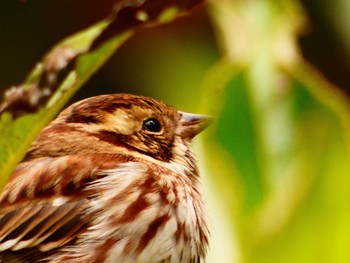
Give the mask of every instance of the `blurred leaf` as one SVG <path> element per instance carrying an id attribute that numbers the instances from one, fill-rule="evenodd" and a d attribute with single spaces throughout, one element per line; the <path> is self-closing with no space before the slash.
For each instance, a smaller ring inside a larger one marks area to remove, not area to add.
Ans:
<path id="1" fill-rule="evenodd" d="M 225 102 L 222 107 L 220 115 L 217 120 L 216 137 L 217 142 L 234 158 L 241 179 L 246 187 L 245 192 L 245 196 L 244 207 L 249 210 L 261 201 L 263 197 L 263 188 L 261 178 L 261 173 L 259 169 L 257 154 L 255 150 L 257 147 L 255 139 L 252 117 L 249 106 L 249 102 L 247 98 L 247 91 L 245 88 L 245 79 L 244 70 L 237 75 L 234 76 L 227 84 L 223 95 L 225 98 Z"/>
<path id="2" fill-rule="evenodd" d="M 347 175 L 350 171 L 350 156 L 339 117 L 331 105 L 321 98 L 330 91 L 337 93 L 329 84 L 326 91 L 309 84 L 315 83 L 315 73 L 309 70 L 307 79 L 300 79 L 297 70 L 292 77 L 295 79 L 295 93 L 296 115 L 298 155 L 297 165 L 300 167 L 291 174 L 291 179 L 298 180 L 298 184 L 289 183 L 285 185 L 284 195 L 280 196 L 287 200 L 297 199 L 293 206 L 286 206 L 282 202 L 272 204 L 275 213 L 266 213 L 264 221 L 276 227 L 281 212 L 287 215 L 282 225 L 269 235 L 262 237 L 257 233 L 264 234 L 255 228 L 256 243 L 252 251 L 252 262 L 311 262 L 347 262 L 349 259 L 347 247 L 343 245 L 349 243 L 350 211 L 347 204 L 349 200 L 348 190 L 350 186 L 350 180 Z M 266 235 L 266 223 L 263 231 Z M 289 188 L 297 188 L 291 192 Z M 321 85 L 328 85 L 325 81 Z M 317 89 L 317 94 L 312 93 Z"/>
<path id="3" fill-rule="evenodd" d="M 350 108 L 348 98 L 325 79 L 311 66 L 300 55 L 295 41 L 303 20 L 303 13 L 296 1 L 261 1 L 257 2 L 237 1 L 210 1 L 210 10 L 217 27 L 218 42 L 223 46 L 223 58 L 209 73 L 204 83 L 205 97 L 209 98 L 204 103 L 218 118 L 217 124 L 206 139 L 207 165 L 214 176 L 211 181 L 221 190 L 216 192 L 222 202 L 234 210 L 227 219 L 233 225 L 231 234 L 237 241 L 232 242 L 239 257 L 238 262 L 349 262 L 347 245 L 350 240 L 350 211 L 349 207 L 350 167 Z M 230 229 L 224 232 L 221 228 L 222 239 L 226 240 Z M 220 250 L 216 248 L 212 253 L 221 254 Z"/>

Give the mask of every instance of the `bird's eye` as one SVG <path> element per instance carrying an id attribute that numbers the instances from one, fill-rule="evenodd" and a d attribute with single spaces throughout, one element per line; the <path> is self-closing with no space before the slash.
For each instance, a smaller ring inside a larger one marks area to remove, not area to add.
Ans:
<path id="1" fill-rule="evenodd" d="M 161 129 L 161 125 L 159 121 L 157 119 L 153 118 L 150 118 L 146 120 L 143 123 L 143 128 L 147 130 L 147 131 L 154 132 L 159 132 Z"/>

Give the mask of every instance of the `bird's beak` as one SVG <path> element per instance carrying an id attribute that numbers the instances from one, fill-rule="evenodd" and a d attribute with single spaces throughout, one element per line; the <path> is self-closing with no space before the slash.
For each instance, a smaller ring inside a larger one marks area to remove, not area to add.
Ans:
<path id="1" fill-rule="evenodd" d="M 181 137 L 184 138 L 192 139 L 194 137 L 206 128 L 212 123 L 213 119 L 211 116 L 196 114 L 189 113 L 178 111 L 181 117 L 180 116 L 181 130 Z"/>

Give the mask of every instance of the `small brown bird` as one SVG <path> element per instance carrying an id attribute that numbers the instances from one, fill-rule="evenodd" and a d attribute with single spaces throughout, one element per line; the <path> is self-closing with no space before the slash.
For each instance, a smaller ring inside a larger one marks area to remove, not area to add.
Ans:
<path id="1" fill-rule="evenodd" d="M 0 198 L 0 262 L 41 262 L 60 263 L 65 262 L 78 263 L 125 262 L 154 263 L 158 262 L 177 263 L 199 263 L 204 259 L 208 245 L 208 230 L 205 205 L 199 189 L 199 176 L 195 158 L 191 150 L 191 140 L 209 124 L 209 117 L 181 112 L 161 102 L 150 98 L 125 94 L 114 94 L 93 97 L 73 104 L 65 110 L 43 130 L 13 174 Z"/>

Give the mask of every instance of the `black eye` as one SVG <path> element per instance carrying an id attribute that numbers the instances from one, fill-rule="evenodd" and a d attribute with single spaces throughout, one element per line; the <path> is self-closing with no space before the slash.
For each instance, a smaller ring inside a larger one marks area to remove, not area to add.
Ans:
<path id="1" fill-rule="evenodd" d="M 161 125 L 159 121 L 157 119 L 153 118 L 150 118 L 146 120 L 143 123 L 143 128 L 151 132 L 159 132 L 161 129 Z"/>

